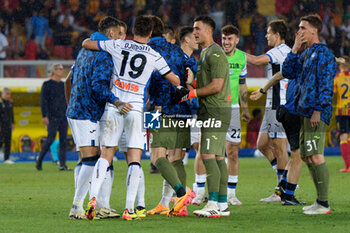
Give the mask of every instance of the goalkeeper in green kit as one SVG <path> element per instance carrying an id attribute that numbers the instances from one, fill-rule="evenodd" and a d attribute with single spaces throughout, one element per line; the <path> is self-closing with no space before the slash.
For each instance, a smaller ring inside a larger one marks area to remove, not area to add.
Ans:
<path id="1" fill-rule="evenodd" d="M 229 216 L 230 212 L 227 203 L 227 188 L 228 176 L 227 167 L 224 159 L 226 136 L 231 117 L 231 96 L 229 78 L 229 65 L 225 54 L 221 47 L 213 41 L 213 33 L 215 29 L 215 23 L 213 19 L 208 16 L 199 16 L 194 21 L 194 33 L 196 43 L 200 45 L 202 49 L 198 63 L 197 79 L 196 88 L 190 91 L 184 88 L 178 90 L 176 101 L 183 101 L 195 97 L 199 98 L 198 121 L 204 122 L 201 128 L 201 139 L 200 143 L 201 149 L 201 157 L 206 168 L 209 197 L 208 203 L 203 209 L 194 211 L 195 215 L 203 217 L 212 217 Z M 216 127 L 204 127 L 206 121 L 211 121 L 220 122 L 220 124 L 215 124 Z"/>

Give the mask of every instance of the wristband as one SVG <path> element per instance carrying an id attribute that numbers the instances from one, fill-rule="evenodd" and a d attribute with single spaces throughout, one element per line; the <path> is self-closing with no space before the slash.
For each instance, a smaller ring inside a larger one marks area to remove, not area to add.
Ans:
<path id="1" fill-rule="evenodd" d="M 196 88 L 197 80 L 195 79 L 192 85 L 193 88 Z"/>
<path id="2" fill-rule="evenodd" d="M 197 99 L 197 93 L 196 89 L 194 89 L 190 91 L 188 97 L 188 98 L 192 98 L 196 97 Z"/>
<path id="3" fill-rule="evenodd" d="M 262 89 L 264 88 L 260 88 L 259 91 L 260 93 L 265 94 L 267 93 Z"/>

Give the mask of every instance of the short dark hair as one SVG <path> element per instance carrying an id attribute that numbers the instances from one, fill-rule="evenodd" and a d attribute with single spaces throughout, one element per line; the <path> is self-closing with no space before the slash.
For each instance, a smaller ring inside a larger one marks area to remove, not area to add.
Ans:
<path id="1" fill-rule="evenodd" d="M 120 26 L 125 28 L 125 31 L 127 31 L 127 25 L 124 21 L 120 20 L 119 19 Z"/>
<path id="2" fill-rule="evenodd" d="M 164 33 L 164 24 L 162 20 L 157 16 L 152 16 L 154 15 L 150 16 L 152 20 L 153 24 L 152 36 L 150 37 L 162 37 Z"/>
<path id="3" fill-rule="evenodd" d="M 175 36 L 175 32 L 174 28 L 168 25 L 167 24 L 164 28 L 164 33 L 162 34 L 169 34 L 172 39 L 176 39 Z"/>
<path id="4" fill-rule="evenodd" d="M 192 34 L 194 29 L 192 28 L 194 27 L 187 26 L 182 28 L 181 27 L 180 34 L 180 43 L 183 43 L 185 41 L 185 37 L 189 34 Z"/>
<path id="5" fill-rule="evenodd" d="M 98 31 L 103 34 L 106 34 L 108 29 L 112 27 L 116 27 L 120 26 L 120 21 L 117 19 L 113 17 L 109 16 L 107 16 L 100 21 L 98 25 Z"/>
<path id="6" fill-rule="evenodd" d="M 144 15 L 140 15 L 142 16 L 137 16 L 134 25 L 134 34 L 142 37 L 146 37 L 151 33 L 153 29 L 153 25 L 151 17 Z"/>
<path id="7" fill-rule="evenodd" d="M 320 31 L 321 32 L 323 24 L 322 25 L 322 21 L 319 15 L 317 14 L 312 14 L 314 15 L 309 15 L 301 17 L 301 21 L 306 21 L 313 27 L 317 29 L 319 35 Z"/>
<path id="8" fill-rule="evenodd" d="M 200 15 L 202 16 L 197 16 L 199 17 L 195 18 L 194 22 L 201 21 L 205 24 L 211 27 L 213 32 L 215 31 L 216 25 L 215 21 L 209 16 L 207 15 Z"/>
<path id="9" fill-rule="evenodd" d="M 268 27 L 270 27 L 273 33 L 279 33 L 281 39 L 284 40 L 286 39 L 288 29 L 287 25 L 285 21 L 281 19 L 274 19 L 276 20 L 272 20 L 268 23 Z"/>
<path id="10" fill-rule="evenodd" d="M 240 32 L 238 28 L 236 26 L 232 25 L 228 25 L 224 26 L 221 30 L 221 33 L 224 35 L 228 36 L 229 35 L 233 35 L 233 34 L 237 36 L 239 36 Z"/>

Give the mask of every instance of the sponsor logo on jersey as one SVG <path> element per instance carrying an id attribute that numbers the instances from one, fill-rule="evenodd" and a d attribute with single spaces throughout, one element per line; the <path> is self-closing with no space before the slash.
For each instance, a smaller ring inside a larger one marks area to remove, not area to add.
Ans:
<path id="1" fill-rule="evenodd" d="M 117 79 L 114 84 L 118 87 L 124 90 L 128 90 L 134 92 L 138 92 L 139 90 L 139 86 L 137 84 L 133 84 L 126 82 L 122 81 L 119 79 Z"/>
<path id="2" fill-rule="evenodd" d="M 230 69 L 234 69 L 239 68 L 239 64 L 237 63 L 230 63 L 229 66 Z"/>

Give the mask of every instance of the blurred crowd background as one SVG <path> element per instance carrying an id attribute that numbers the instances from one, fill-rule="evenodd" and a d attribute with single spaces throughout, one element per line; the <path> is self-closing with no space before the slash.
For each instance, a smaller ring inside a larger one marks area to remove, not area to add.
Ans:
<path id="1" fill-rule="evenodd" d="M 288 23 L 289 29 L 287 44 L 292 47 L 295 34 L 298 28 L 300 17 L 307 14 L 317 13 L 323 18 L 323 29 L 321 33 L 321 42 L 326 44 L 337 57 L 349 55 L 350 47 L 350 0 L 344 0 L 193 0 L 189 1 L 181 0 L 0 0 L 0 79 L 10 77 L 27 77 L 48 78 L 47 70 L 51 63 L 61 63 L 64 68 L 64 78 L 81 48 L 81 42 L 97 29 L 98 22 L 107 15 L 116 17 L 126 22 L 128 27 L 127 38 L 131 39 L 131 29 L 136 16 L 143 14 L 150 14 L 159 16 L 166 24 L 174 28 L 177 33 L 183 25 L 192 25 L 195 17 L 206 13 L 215 19 L 217 26 L 215 37 L 216 42 L 220 44 L 220 28 L 227 24 L 236 25 L 240 30 L 241 36 L 238 48 L 252 54 L 259 55 L 264 53 L 268 49 L 265 37 L 267 22 L 273 19 L 282 18 Z M 26 79 L 27 82 L 18 82 L 14 79 L 5 79 L 9 82 L 0 82 L 0 87 L 11 86 L 16 126 L 13 132 L 12 152 L 17 151 L 39 151 L 46 134 L 46 130 L 41 120 L 40 101 L 40 88 L 42 79 Z M 259 102 L 249 102 L 249 107 L 251 114 L 255 118 L 248 124 L 242 123 L 242 138 L 248 137 L 242 142 L 242 147 L 254 148 L 261 121 L 264 99 Z M 339 146 L 339 141 L 334 120 L 327 131 L 327 146 Z M 248 65 L 248 77 L 265 78 L 265 66 Z M 8 44 L 5 49 L 1 46 L 5 40 Z M 250 85 L 249 91 L 255 90 L 259 84 L 255 87 Z"/>
<path id="2" fill-rule="evenodd" d="M 286 20 L 290 28 L 287 43 L 291 44 L 298 26 L 300 17 L 310 13 L 317 13 L 323 18 L 322 43 L 326 43 L 337 57 L 349 54 L 350 48 L 350 2 L 345 0 L 233 0 L 194 0 L 188 1 L 180 0 L 40 0 L 0 0 L 0 30 L 4 37 L 0 36 L 0 40 L 8 40 L 9 46 L 6 52 L 5 60 L 67 59 L 75 59 L 81 46 L 81 41 L 87 37 L 95 30 L 100 19 L 108 15 L 117 17 L 127 23 L 129 38 L 131 34 L 131 29 L 136 16 L 142 14 L 151 14 L 159 16 L 164 22 L 177 30 L 184 25 L 191 25 L 195 17 L 202 14 L 207 14 L 215 19 L 217 26 L 215 40 L 220 44 L 220 28 L 228 23 L 238 26 L 241 32 L 241 39 L 239 48 L 257 55 L 263 54 L 267 47 L 265 36 L 266 32 L 266 25 L 269 20 L 276 18 L 282 18 Z"/>

